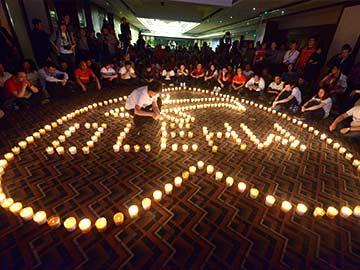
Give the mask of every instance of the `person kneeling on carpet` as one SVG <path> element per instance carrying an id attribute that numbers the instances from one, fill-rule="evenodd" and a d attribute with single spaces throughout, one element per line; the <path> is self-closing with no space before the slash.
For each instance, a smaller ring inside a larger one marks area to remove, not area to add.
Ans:
<path id="1" fill-rule="evenodd" d="M 134 117 L 134 121 L 136 134 L 139 134 L 145 123 L 153 119 L 157 120 L 161 118 L 160 112 L 162 103 L 160 97 L 158 97 L 158 93 L 162 91 L 161 90 L 162 84 L 157 81 L 153 81 L 146 86 L 140 87 L 134 90 L 128 97 L 125 105 L 125 109 Z"/>

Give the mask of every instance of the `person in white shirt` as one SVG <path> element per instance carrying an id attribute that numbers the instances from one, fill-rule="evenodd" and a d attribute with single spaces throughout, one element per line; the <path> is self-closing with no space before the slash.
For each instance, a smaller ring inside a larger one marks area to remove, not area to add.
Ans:
<path id="1" fill-rule="evenodd" d="M 266 91 L 264 91 L 264 95 L 263 96 L 266 100 L 267 101 L 273 100 L 283 89 L 284 87 L 284 83 L 279 75 L 277 75 L 274 77 L 274 81 L 270 83 L 270 84 Z"/>
<path id="2" fill-rule="evenodd" d="M 56 69 L 56 65 L 52 62 L 51 61 L 47 61 L 44 66 L 43 68 L 38 71 L 39 75 L 40 84 L 42 88 L 42 90 L 46 95 L 50 95 L 51 98 L 63 97 L 67 96 L 69 93 L 68 89 L 67 84 L 69 77 L 67 73 L 60 71 Z"/>
<path id="3" fill-rule="evenodd" d="M 250 96 L 254 96 L 254 94 L 259 95 L 259 94 L 262 95 L 262 93 L 265 88 L 265 82 L 263 78 L 262 78 L 257 74 L 256 74 L 246 82 L 245 87 L 249 92 Z"/>
<path id="4" fill-rule="evenodd" d="M 332 132 L 338 128 L 339 125 L 340 131 L 340 132 L 343 136 L 353 138 L 359 138 L 360 136 L 360 107 L 359 105 L 352 108 L 346 112 L 337 117 L 329 127 L 330 132 Z M 343 121 L 346 119 L 350 117 L 352 117 L 352 121 Z"/>
<path id="5" fill-rule="evenodd" d="M 120 68 L 119 74 L 120 72 L 121 83 L 127 85 L 132 85 L 137 84 L 137 76 L 134 70 L 130 61 L 126 61 L 124 66 Z"/>
<path id="6" fill-rule="evenodd" d="M 297 88 L 293 82 L 287 82 L 284 84 L 284 88 L 279 94 L 276 98 L 272 105 L 273 108 L 278 111 L 284 110 L 288 110 L 293 113 L 298 113 L 299 109 L 299 105 L 300 105 L 302 101 L 302 97 L 301 92 L 298 87 Z"/>
<path id="7" fill-rule="evenodd" d="M 252 77 L 253 77 L 254 73 L 254 72 L 255 71 L 251 70 L 251 66 L 250 64 L 246 64 L 245 67 L 244 71 L 243 69 L 243 74 L 245 75 L 248 80 Z"/>
<path id="8" fill-rule="evenodd" d="M 290 44 L 290 50 L 287 51 L 284 56 L 283 60 L 283 64 L 287 66 L 289 64 L 295 64 L 297 59 L 298 58 L 300 53 L 297 49 L 297 43 L 296 41 L 292 41 Z"/>
<path id="9" fill-rule="evenodd" d="M 140 87 L 134 90 L 128 97 L 125 105 L 125 109 L 132 115 L 134 116 L 135 134 L 139 134 L 145 123 L 152 119 L 158 120 L 157 119 L 161 118 L 160 113 L 162 103 L 160 98 L 157 94 L 161 92 L 162 84 L 157 81 L 153 81 L 146 86 Z"/>
<path id="10" fill-rule="evenodd" d="M 302 112 L 301 117 L 302 119 L 315 120 L 319 120 L 327 118 L 329 116 L 332 105 L 332 100 L 329 96 L 329 93 L 326 88 L 322 87 L 324 88 L 320 88 L 316 96 L 315 96 L 308 101 L 302 106 L 301 111 Z"/>
<path id="11" fill-rule="evenodd" d="M 106 63 L 100 70 L 101 79 L 104 86 L 108 86 L 112 87 L 117 85 L 118 83 L 118 75 L 115 70 L 111 67 L 110 63 Z"/>
<path id="12" fill-rule="evenodd" d="M 3 88 L 6 81 L 7 80 L 13 76 L 13 75 L 8 72 L 6 72 L 3 64 L 1 62 L 0 65 L 0 89 Z"/>
<path id="13" fill-rule="evenodd" d="M 176 74 L 178 83 L 179 83 L 180 87 L 185 87 L 187 82 L 188 82 L 189 71 L 188 70 L 185 66 L 184 64 L 180 64 L 180 65 L 179 69 L 178 69 Z"/>
<path id="14" fill-rule="evenodd" d="M 174 70 L 171 66 L 170 64 L 166 64 L 163 69 L 161 73 L 161 76 L 164 84 L 170 86 L 174 86 L 175 79 L 175 75 L 176 75 Z"/>

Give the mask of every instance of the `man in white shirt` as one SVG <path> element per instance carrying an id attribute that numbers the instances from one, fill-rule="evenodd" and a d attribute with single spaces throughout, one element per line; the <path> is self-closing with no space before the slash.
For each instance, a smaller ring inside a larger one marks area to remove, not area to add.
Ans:
<path id="1" fill-rule="evenodd" d="M 248 94 L 251 98 L 256 98 L 260 95 L 262 98 L 264 94 L 265 84 L 265 83 L 264 79 L 257 74 L 256 74 L 246 82 L 245 87 L 248 91 L 247 95 Z"/>
<path id="2" fill-rule="evenodd" d="M 297 49 L 297 43 L 296 41 L 292 41 L 290 44 L 290 50 L 287 51 L 284 56 L 283 60 L 283 64 L 287 66 L 289 64 L 295 64 L 297 59 L 298 58 L 300 53 Z"/>
<path id="3" fill-rule="evenodd" d="M 108 86 L 112 87 L 117 85 L 118 83 L 118 75 L 115 70 L 111 67 L 110 63 L 106 63 L 100 70 L 101 77 L 102 83 L 104 86 Z"/>
<path id="4" fill-rule="evenodd" d="M 147 86 L 140 87 L 134 90 L 128 97 L 125 105 L 125 109 L 132 115 L 134 116 L 135 131 L 138 135 L 145 123 L 152 119 L 156 120 L 160 118 L 161 100 L 158 96 L 158 93 L 161 92 L 162 84 L 157 81 L 153 81 Z"/>
<path id="5" fill-rule="evenodd" d="M 273 82 L 271 82 L 266 92 L 264 90 L 264 96 L 268 102 L 271 98 L 271 96 L 273 97 L 278 95 L 283 89 L 284 87 L 284 83 L 279 75 L 276 75 Z"/>
<path id="6" fill-rule="evenodd" d="M 69 77 L 67 73 L 60 71 L 56 69 L 56 65 L 52 62 L 51 61 L 47 61 L 44 66 L 43 68 L 38 71 L 42 90 L 46 95 L 50 95 L 52 98 L 63 97 L 67 95 L 68 94 L 67 83 Z"/>
<path id="7" fill-rule="evenodd" d="M 276 110 L 279 111 L 284 110 L 288 110 L 293 113 L 295 113 L 299 112 L 299 107 L 302 101 L 302 97 L 301 92 L 298 87 L 296 87 L 294 83 L 290 82 L 286 82 L 284 85 L 284 89 L 278 95 L 273 103 L 272 107 Z"/>
<path id="8" fill-rule="evenodd" d="M 356 106 L 351 109 L 337 117 L 334 121 L 329 127 L 330 132 L 332 132 L 337 129 L 337 128 L 340 123 L 340 132 L 343 136 L 353 138 L 359 138 L 360 136 L 360 106 Z M 351 116 L 353 120 L 349 123 L 344 123 L 343 121 Z"/>
<path id="9" fill-rule="evenodd" d="M 120 72 L 121 83 L 128 86 L 137 84 L 137 76 L 132 66 L 130 61 L 126 61 L 124 66 L 120 68 L 119 74 Z"/>

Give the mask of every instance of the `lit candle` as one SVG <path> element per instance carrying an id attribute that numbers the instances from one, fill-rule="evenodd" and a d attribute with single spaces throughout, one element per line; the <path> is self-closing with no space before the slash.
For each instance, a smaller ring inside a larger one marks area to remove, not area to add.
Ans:
<path id="1" fill-rule="evenodd" d="M 90 219 L 86 218 L 82 218 L 84 219 L 81 219 L 78 225 L 78 226 L 82 233 L 88 233 L 91 229 L 91 223 Z"/>
<path id="2" fill-rule="evenodd" d="M 218 146 L 214 145 L 213 147 L 212 145 L 212 152 L 215 153 L 218 151 Z"/>
<path id="3" fill-rule="evenodd" d="M 338 215 L 338 211 L 335 207 L 329 206 L 327 209 L 326 214 L 329 218 L 333 219 L 334 217 Z"/>
<path id="4" fill-rule="evenodd" d="M 257 198 L 259 194 L 259 190 L 255 188 L 252 188 L 251 187 L 250 192 L 249 194 L 250 198 L 255 199 Z"/>
<path id="5" fill-rule="evenodd" d="M 214 170 L 214 167 L 212 165 L 208 165 L 206 169 L 208 175 L 209 174 L 213 174 Z"/>
<path id="6" fill-rule="evenodd" d="M 20 152 L 20 147 L 15 146 L 15 147 L 12 148 L 12 152 L 16 155 L 18 155 Z"/>
<path id="7" fill-rule="evenodd" d="M 188 138 L 192 138 L 193 136 L 193 132 L 189 131 L 188 134 Z"/>
<path id="8" fill-rule="evenodd" d="M 4 156 L 7 161 L 11 161 L 14 160 L 14 153 L 9 153 L 11 152 L 7 153 L 4 155 Z"/>
<path id="9" fill-rule="evenodd" d="M 178 145 L 175 143 L 176 144 L 172 144 L 172 151 L 177 151 L 178 149 Z"/>
<path id="10" fill-rule="evenodd" d="M 77 152 L 77 150 L 75 146 L 71 146 L 69 149 L 70 154 L 75 155 Z"/>
<path id="11" fill-rule="evenodd" d="M 345 159 L 350 160 L 354 157 L 353 156 L 351 153 L 346 153 L 345 158 Z"/>
<path id="12" fill-rule="evenodd" d="M 283 145 L 287 145 L 288 144 L 288 140 L 284 138 L 283 140 L 282 138 L 281 144 Z"/>
<path id="13" fill-rule="evenodd" d="M 120 150 L 120 145 L 116 144 L 114 146 L 113 144 L 113 148 L 114 152 L 119 152 Z"/>
<path id="14" fill-rule="evenodd" d="M 334 141 L 330 138 L 327 138 L 326 141 L 327 144 L 330 144 Z"/>
<path id="15" fill-rule="evenodd" d="M 162 192 L 159 190 L 155 190 L 153 193 L 153 197 L 156 202 L 159 202 L 162 198 Z"/>
<path id="16" fill-rule="evenodd" d="M 197 164 L 197 166 L 201 171 L 204 167 L 204 162 L 202 161 L 198 161 Z"/>
<path id="17" fill-rule="evenodd" d="M 354 208 L 353 213 L 353 215 L 358 218 L 360 217 L 360 205 L 358 205 Z"/>
<path id="18" fill-rule="evenodd" d="M 269 207 L 272 207 L 274 204 L 276 200 L 274 196 L 270 195 L 267 195 L 265 199 L 265 205 Z"/>
<path id="19" fill-rule="evenodd" d="M 180 187 L 182 183 L 182 178 L 180 177 L 175 177 L 174 182 L 175 187 Z"/>
<path id="20" fill-rule="evenodd" d="M 215 174 L 215 179 L 219 181 L 221 181 L 221 180 L 223 177 L 223 173 L 219 171 L 218 170 Z"/>
<path id="21" fill-rule="evenodd" d="M 195 174 L 196 172 L 196 167 L 194 166 L 190 166 L 189 169 L 190 174 Z"/>
<path id="22" fill-rule="evenodd" d="M 302 203 L 298 203 L 300 204 L 297 204 L 296 211 L 297 214 L 301 216 L 305 214 L 306 213 L 308 209 L 306 205 Z"/>
<path id="23" fill-rule="evenodd" d="M 339 153 L 342 154 L 344 154 L 346 152 L 346 148 L 342 147 L 339 149 Z"/>
<path id="24" fill-rule="evenodd" d="M 21 211 L 23 207 L 21 202 L 15 202 L 17 203 L 13 203 L 9 208 L 10 212 L 14 213 L 12 214 L 17 214 Z"/>
<path id="25" fill-rule="evenodd" d="M 246 184 L 243 182 L 239 182 L 238 185 L 238 190 L 241 194 L 242 193 L 246 190 Z"/>
<path id="26" fill-rule="evenodd" d="M 353 212 L 349 207 L 345 206 L 343 206 L 340 210 L 340 216 L 344 218 L 347 218 L 351 216 Z"/>
<path id="27" fill-rule="evenodd" d="M 60 218 L 59 216 L 51 216 L 47 221 L 48 226 L 53 229 L 57 228 L 61 225 Z"/>
<path id="28" fill-rule="evenodd" d="M 355 168 L 356 167 L 360 166 L 360 161 L 356 159 L 354 160 L 353 160 L 352 164 Z"/>
<path id="29" fill-rule="evenodd" d="M 327 137 L 327 135 L 325 134 L 321 134 L 320 139 L 321 140 L 325 140 Z"/>
<path id="30" fill-rule="evenodd" d="M 285 213 L 289 212 L 292 208 L 292 207 L 291 203 L 287 201 L 283 201 L 281 205 L 281 210 Z"/>
<path id="31" fill-rule="evenodd" d="M 264 148 L 264 144 L 260 143 L 257 145 L 257 149 L 262 150 Z"/>
<path id="32" fill-rule="evenodd" d="M 129 152 L 130 150 L 130 145 L 126 144 L 123 146 L 124 152 Z"/>
<path id="33" fill-rule="evenodd" d="M 222 138 L 222 132 L 217 132 L 217 138 L 220 138 L 218 139 Z"/>
<path id="34" fill-rule="evenodd" d="M 63 225 L 68 232 L 71 232 L 75 230 L 77 225 L 77 223 L 76 218 L 72 217 L 70 217 L 65 220 Z"/>
<path id="35" fill-rule="evenodd" d="M 233 185 L 234 179 L 231 177 L 227 177 L 225 181 L 227 186 L 229 187 Z"/>
<path id="36" fill-rule="evenodd" d="M 89 148 L 93 148 L 94 146 L 94 141 L 90 141 L 92 140 L 88 141 L 87 140 L 87 145 Z"/>
<path id="37" fill-rule="evenodd" d="M 336 143 L 333 144 L 333 149 L 338 150 L 340 148 L 340 144 L 336 142 Z"/>
<path id="38" fill-rule="evenodd" d="M 187 146 L 189 145 L 186 144 L 182 145 L 182 150 L 185 152 L 187 152 L 189 147 Z"/>
<path id="39" fill-rule="evenodd" d="M 116 213 L 113 217 L 113 220 L 116 226 L 118 226 L 122 224 L 123 224 L 124 220 L 124 214 L 121 212 Z"/>
<path id="40" fill-rule="evenodd" d="M 181 130 L 179 133 L 179 136 L 182 138 L 184 138 L 185 134 L 185 132 Z"/>
<path id="41" fill-rule="evenodd" d="M 323 217 L 325 214 L 325 210 L 323 208 L 317 207 L 314 209 L 313 216 L 318 219 L 319 218 Z"/>
<path id="42" fill-rule="evenodd" d="M 30 207 L 26 207 L 22 209 L 21 209 L 20 213 L 20 217 L 21 217 L 26 221 L 31 220 L 33 217 L 33 209 Z"/>
<path id="43" fill-rule="evenodd" d="M 27 146 L 27 142 L 25 141 L 21 141 L 17 144 L 19 145 L 21 149 L 25 149 Z"/>
<path id="44" fill-rule="evenodd" d="M 66 138 L 64 135 L 60 135 L 59 137 L 58 135 L 58 140 L 61 142 L 65 142 Z"/>
<path id="45" fill-rule="evenodd" d="M 46 223 L 47 219 L 47 216 L 45 211 L 40 211 L 36 212 L 33 216 L 33 221 L 37 223 L 38 225 L 42 225 L 42 224 Z"/>
<path id="46" fill-rule="evenodd" d="M 146 144 L 144 147 L 144 148 L 146 152 L 150 152 L 151 150 L 151 145 L 150 144 Z"/>
<path id="47" fill-rule="evenodd" d="M 45 129 L 39 129 L 39 131 L 40 135 L 44 135 L 46 133 Z"/>
<path id="48" fill-rule="evenodd" d="M 182 175 L 183 180 L 187 180 L 189 178 L 190 174 L 188 171 L 184 171 L 183 170 Z"/>
<path id="49" fill-rule="evenodd" d="M 84 124 L 84 125 L 86 129 L 90 129 L 91 125 L 91 124 L 87 122 L 87 123 Z"/>
<path id="50" fill-rule="evenodd" d="M 95 223 L 95 226 L 99 232 L 102 232 L 106 230 L 107 228 L 107 221 L 105 217 L 101 217 L 97 219 Z"/>
<path id="51" fill-rule="evenodd" d="M 140 146 L 138 145 L 134 145 L 134 150 L 135 152 L 139 152 L 140 150 Z"/>
<path id="52" fill-rule="evenodd" d="M 56 149 L 58 155 L 63 155 L 64 153 L 64 147 L 60 146 L 56 148 Z"/>
<path id="53" fill-rule="evenodd" d="M 32 136 L 37 139 L 39 139 L 41 136 L 42 135 L 38 132 L 34 132 Z"/>
<path id="54" fill-rule="evenodd" d="M 93 129 L 97 129 L 98 127 L 98 123 L 94 122 L 96 123 L 92 123 L 92 127 Z"/>
<path id="55" fill-rule="evenodd" d="M 303 152 L 308 148 L 303 144 L 301 145 L 300 146 L 300 151 Z"/>
<path id="56" fill-rule="evenodd" d="M 67 129 L 64 133 L 65 136 L 67 137 L 71 137 L 71 132 L 68 130 Z"/>
<path id="57" fill-rule="evenodd" d="M 198 145 L 197 144 L 193 144 L 192 147 L 192 149 L 195 153 L 198 149 Z"/>
<path id="58" fill-rule="evenodd" d="M 243 151 L 245 151 L 247 147 L 248 146 L 244 143 L 243 142 L 240 146 L 240 150 Z"/>
<path id="59" fill-rule="evenodd" d="M 142 206 L 144 210 L 149 210 L 151 207 L 151 199 L 149 198 L 144 198 L 142 201 Z"/>
<path id="60" fill-rule="evenodd" d="M 170 194 L 171 194 L 173 189 L 173 185 L 171 183 L 167 183 L 167 185 L 166 183 L 164 187 L 165 191 L 165 194 L 169 195 Z"/>
<path id="61" fill-rule="evenodd" d="M 89 151 L 89 147 L 85 146 L 86 147 L 82 147 L 83 154 L 87 155 L 88 153 L 89 155 L 90 149 Z"/>
<path id="62" fill-rule="evenodd" d="M 138 206 L 136 205 L 131 205 L 128 209 L 128 211 L 130 218 L 136 218 L 138 216 L 139 210 Z"/>
<path id="63" fill-rule="evenodd" d="M 45 125 L 44 128 L 46 131 L 51 131 L 52 127 L 49 125 Z"/>

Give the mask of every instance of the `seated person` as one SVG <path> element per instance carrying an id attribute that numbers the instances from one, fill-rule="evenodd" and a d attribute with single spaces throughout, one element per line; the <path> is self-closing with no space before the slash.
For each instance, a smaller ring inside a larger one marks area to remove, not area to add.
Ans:
<path id="1" fill-rule="evenodd" d="M 282 74 L 281 79 L 284 81 L 296 81 L 297 79 L 298 74 L 297 73 L 294 69 L 294 65 L 292 64 L 288 64 L 287 67 L 287 71 L 286 71 Z"/>
<path id="2" fill-rule="evenodd" d="M 278 111 L 284 110 L 288 110 L 293 113 L 297 113 L 299 110 L 299 106 L 302 102 L 302 98 L 301 93 L 298 87 L 295 87 L 295 84 L 292 82 L 285 82 L 284 87 L 284 88 L 279 94 L 276 98 L 272 105 L 273 108 Z"/>
<path id="3" fill-rule="evenodd" d="M 3 92 L 4 85 L 7 80 L 12 77 L 12 73 L 11 75 L 10 73 L 5 71 L 4 65 L 1 62 L 0 64 L 0 104 L 3 99 L 4 99 Z"/>
<path id="4" fill-rule="evenodd" d="M 184 64 L 180 64 L 180 65 L 179 69 L 178 69 L 176 74 L 178 83 L 179 83 L 180 87 L 186 87 L 186 83 L 188 82 L 189 71 L 186 68 Z"/>
<path id="5" fill-rule="evenodd" d="M 117 85 L 118 83 L 118 75 L 114 69 L 112 68 L 110 63 L 106 63 L 100 70 L 101 78 L 103 85 L 109 86 L 112 87 Z"/>
<path id="6" fill-rule="evenodd" d="M 119 74 L 120 72 L 121 83 L 127 85 L 127 86 L 132 85 L 136 85 L 137 83 L 137 76 L 132 66 L 132 64 L 130 61 L 126 61 L 124 66 L 120 68 Z"/>
<path id="7" fill-rule="evenodd" d="M 263 94 L 265 87 L 265 82 L 263 78 L 262 78 L 257 74 L 256 74 L 251 78 L 249 79 L 245 85 L 245 88 L 250 91 L 249 92 L 250 96 L 256 96 L 253 94 L 258 94 L 263 95 Z"/>
<path id="8" fill-rule="evenodd" d="M 284 87 L 284 83 L 279 75 L 278 75 L 274 77 L 274 81 L 270 83 L 269 87 L 267 89 L 266 94 L 265 94 L 267 98 L 266 98 L 267 100 L 271 99 L 270 96 L 276 96 L 282 91 Z"/>
<path id="9" fill-rule="evenodd" d="M 330 96 L 333 98 L 334 102 L 341 104 L 342 99 L 344 98 L 343 94 L 344 94 L 347 88 L 347 77 L 343 74 L 341 72 L 339 66 L 333 66 L 331 73 L 330 73 L 323 78 L 319 83 L 320 87 L 324 86 L 328 87 L 328 88 L 330 92 Z"/>
<path id="10" fill-rule="evenodd" d="M 156 73 L 153 69 L 151 64 L 146 64 L 146 66 L 144 70 L 141 75 L 141 79 L 142 83 L 148 84 L 152 82 L 157 79 L 157 77 Z"/>
<path id="11" fill-rule="evenodd" d="M 231 83 L 231 77 L 230 72 L 229 72 L 227 67 L 223 67 L 217 79 L 217 83 L 214 88 L 214 91 L 218 92 L 223 91 L 228 91 L 230 87 Z"/>
<path id="12" fill-rule="evenodd" d="M 163 70 L 162 68 L 161 76 L 163 83 L 168 86 L 173 86 L 175 81 L 175 73 L 174 69 L 170 63 L 166 63 L 168 64 L 165 64 Z"/>
<path id="13" fill-rule="evenodd" d="M 101 90 L 101 85 L 99 80 L 93 71 L 87 65 L 85 61 L 80 61 L 79 66 L 74 72 L 75 79 L 77 84 L 80 89 L 84 92 L 88 91 L 90 89 L 94 89 Z"/>
<path id="14" fill-rule="evenodd" d="M 206 72 L 204 78 L 204 83 L 205 87 L 209 89 L 213 89 L 216 84 L 218 75 L 218 72 L 214 64 L 211 64 L 209 68 Z"/>
<path id="15" fill-rule="evenodd" d="M 268 69 L 267 68 L 263 68 L 261 72 L 261 77 L 264 79 L 265 83 L 265 88 L 267 88 L 270 84 L 272 81 L 272 75 L 270 74 Z"/>
<path id="16" fill-rule="evenodd" d="M 39 84 L 39 75 L 37 70 L 36 69 L 35 64 L 33 61 L 29 59 L 25 59 L 22 64 L 22 68 L 26 71 L 26 76 L 27 78 L 33 85 L 38 86 Z"/>
<path id="17" fill-rule="evenodd" d="M 100 66 L 96 61 L 94 58 L 90 58 L 92 59 L 87 59 L 86 62 L 87 66 L 93 71 L 98 78 L 101 76 L 100 71 Z"/>
<path id="18" fill-rule="evenodd" d="M 334 121 L 329 127 L 330 132 L 332 132 L 338 128 L 340 128 L 340 132 L 343 136 L 353 138 L 359 138 L 360 136 L 360 107 L 359 105 L 352 108 L 335 119 Z M 352 117 L 352 121 L 343 121 L 346 119 L 350 117 Z"/>
<path id="19" fill-rule="evenodd" d="M 200 63 L 198 63 L 195 69 L 191 72 L 192 82 L 193 86 L 196 87 L 200 87 L 202 86 L 203 78 L 205 75 L 205 73 L 202 67 L 202 64 Z"/>
<path id="20" fill-rule="evenodd" d="M 157 81 L 153 81 L 147 86 L 140 87 L 134 90 L 128 97 L 126 101 L 125 108 L 134 118 L 135 130 L 135 134 L 139 134 L 145 123 L 152 119 L 156 119 L 160 118 L 161 100 L 157 94 L 161 92 L 162 84 Z"/>
<path id="21" fill-rule="evenodd" d="M 245 71 L 244 69 L 243 73 L 246 77 L 248 81 L 251 77 L 255 76 L 254 75 L 254 71 L 252 69 L 251 71 L 251 66 L 250 64 L 246 64 L 245 67 Z"/>
<path id="22" fill-rule="evenodd" d="M 245 75 L 243 73 L 241 68 L 237 68 L 237 72 L 235 76 L 233 77 L 232 82 L 232 90 L 238 93 L 238 94 L 242 91 L 245 86 L 247 79 Z"/>
<path id="23" fill-rule="evenodd" d="M 16 74 L 6 81 L 4 87 L 5 107 L 9 109 L 18 109 L 18 106 L 24 106 L 26 107 L 38 104 L 40 100 L 40 96 L 38 88 L 33 85 L 26 77 L 26 73 L 24 69 L 19 69 Z"/>
<path id="24" fill-rule="evenodd" d="M 326 118 L 329 116 L 332 105 L 332 99 L 330 98 L 326 88 L 320 88 L 317 95 L 315 96 L 304 104 L 301 109 L 302 115 L 301 113 L 301 118 L 303 118 L 309 120 L 321 120 Z"/>
<path id="25" fill-rule="evenodd" d="M 47 61 L 42 69 L 39 70 L 40 86 L 41 84 L 42 91 L 47 93 L 53 98 L 63 97 L 68 96 L 68 90 L 67 86 L 68 78 L 69 78 L 67 73 L 60 71 L 56 69 L 56 65 L 52 62 L 51 61 Z"/>

